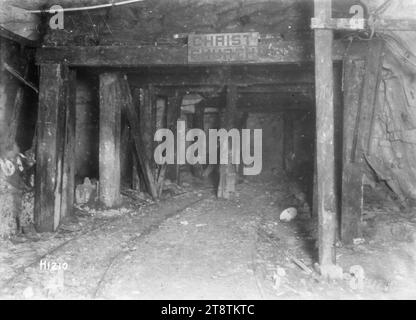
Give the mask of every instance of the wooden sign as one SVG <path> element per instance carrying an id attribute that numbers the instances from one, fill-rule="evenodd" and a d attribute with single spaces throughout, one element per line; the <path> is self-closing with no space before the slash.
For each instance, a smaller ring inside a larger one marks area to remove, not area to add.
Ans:
<path id="1" fill-rule="evenodd" d="M 190 34 L 188 38 L 188 63 L 194 63 L 243 62 L 254 61 L 258 61 L 258 49 L 259 33 L 255 32 L 249 33 L 232 33 L 210 34 Z"/>

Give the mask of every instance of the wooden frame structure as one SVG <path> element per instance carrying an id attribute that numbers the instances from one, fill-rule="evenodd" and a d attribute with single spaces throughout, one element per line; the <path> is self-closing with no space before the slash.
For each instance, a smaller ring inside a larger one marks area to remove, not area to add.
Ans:
<path id="1" fill-rule="evenodd" d="M 40 106 L 41 111 L 38 123 L 41 133 L 38 139 L 38 168 L 36 206 L 37 228 L 43 231 L 52 231 L 56 229 L 56 214 L 58 198 L 57 185 L 63 190 L 73 187 L 59 177 L 60 156 L 63 144 L 60 135 L 49 135 L 51 125 L 55 132 L 60 132 L 59 117 L 61 107 L 71 105 L 71 98 L 64 98 L 69 92 L 70 81 L 66 81 L 60 70 L 73 70 L 78 67 L 100 68 L 105 73 L 119 73 L 126 68 L 188 66 L 186 45 L 176 46 L 169 45 L 151 46 L 140 45 L 120 47 L 115 46 L 79 47 L 45 47 L 38 49 L 37 62 L 41 65 Z M 316 154 L 317 171 L 316 184 L 316 198 L 320 229 L 319 236 L 319 253 L 321 269 L 324 275 L 331 277 L 330 270 L 335 264 L 335 246 L 337 227 L 337 202 L 335 189 L 334 112 L 334 92 L 333 61 L 343 61 L 348 48 L 348 68 L 352 68 L 353 78 L 361 77 L 354 65 L 359 61 L 365 61 L 365 53 L 373 48 L 372 42 L 350 42 L 334 41 L 332 28 L 338 24 L 318 24 L 315 19 L 315 42 L 299 41 L 279 41 L 272 39 L 261 40 L 259 47 L 259 60 L 252 65 L 315 63 L 317 147 Z M 362 181 L 356 167 L 344 159 L 350 159 L 347 155 L 352 147 L 344 147 L 343 187 L 351 191 L 358 186 L 362 187 Z M 210 82 L 205 80 L 186 82 L 173 76 L 163 80 L 164 90 L 175 93 L 176 98 L 168 97 L 171 102 L 178 98 L 178 88 L 188 85 L 211 87 L 216 85 L 215 81 Z M 350 239 L 357 227 L 357 218 L 350 218 L 357 206 L 353 207 L 353 199 L 343 198 L 342 207 L 352 222 L 343 224 L 342 235 Z M 321 21 L 331 21 L 331 0 L 315 0 L 315 17 Z M 349 91 L 345 95 L 346 110 L 352 109 L 357 102 L 353 92 Z M 109 132 L 117 132 L 118 118 L 112 118 L 113 127 Z M 229 100 L 235 104 L 235 90 L 230 90 Z M 107 164 L 108 170 L 118 170 L 116 165 Z M 136 118 L 130 105 L 130 117 L 132 122 Z M 109 139 L 112 146 L 116 148 L 117 140 Z M 352 121 L 345 112 L 344 123 Z M 72 155 L 73 151 L 70 147 L 66 154 Z M 356 196 L 363 197 L 358 188 Z M 118 201 L 108 201 L 110 206 Z M 235 83 L 236 79 L 232 79 L 229 83 Z M 343 133 L 349 134 L 347 127 Z M 144 143 L 137 140 L 137 145 Z M 137 128 L 136 135 L 140 136 Z M 102 102 L 101 109 L 105 108 Z"/>
<path id="2" fill-rule="evenodd" d="M 145 66 L 167 67 L 176 66 L 187 66 L 187 46 L 174 47 L 170 46 L 136 46 L 134 47 L 45 47 L 38 50 L 37 61 L 42 67 L 40 105 L 49 112 L 56 109 L 56 105 L 62 105 L 60 98 L 61 92 L 65 92 L 69 83 L 65 81 L 59 81 L 61 76 L 59 72 L 52 73 L 48 70 L 68 69 L 74 70 L 78 67 L 86 67 L 99 68 L 110 77 L 108 69 L 115 70 L 111 72 L 122 73 L 123 68 L 137 68 Z M 260 58 L 255 65 L 312 63 L 314 59 L 314 46 L 312 42 L 287 41 L 270 41 L 261 43 Z M 46 192 L 37 191 L 35 216 L 46 218 L 37 220 L 37 230 L 50 231 L 56 230 L 57 224 L 48 222 L 55 212 L 55 199 L 48 196 L 54 193 L 55 187 L 54 183 L 49 183 Z M 38 144 L 38 164 L 39 172 L 46 172 L 42 169 L 46 167 L 52 169 L 57 167 L 56 161 L 50 162 L 45 154 L 54 156 L 61 149 L 61 142 L 56 141 L 56 148 L 41 149 L 41 145 L 50 145 L 49 136 L 39 135 Z M 321 255 L 326 263 L 332 262 L 335 219 L 333 216 L 330 225 L 332 231 L 322 230 L 320 239 L 324 239 L 321 246 Z M 328 66 L 328 61 L 341 61 L 349 44 L 336 40 L 332 46 L 324 45 L 328 55 L 324 65 Z M 333 195 L 329 191 L 333 176 L 325 174 L 329 171 L 325 168 L 324 173 L 318 169 L 318 186 L 326 185 L 327 189 L 318 188 L 320 201 L 327 196 L 330 205 L 334 200 Z M 330 111 L 333 105 L 327 105 L 329 91 L 322 96 L 320 92 L 317 101 L 319 105 L 317 110 L 324 111 L 317 120 L 318 124 L 328 123 L 332 115 Z M 172 92 L 185 85 L 214 85 L 215 81 L 211 82 L 204 80 L 197 82 L 192 79 L 186 84 L 184 79 L 176 79 L 177 86 L 175 88 L 175 76 L 170 79 L 164 78 L 163 83 L 166 89 L 170 87 Z M 329 135 L 325 135 L 329 140 L 319 142 L 318 157 L 325 159 L 326 163 L 330 165 L 332 151 L 326 147 L 332 145 Z M 348 50 L 352 59 L 364 59 L 360 53 L 368 47 L 368 42 L 354 43 Z M 55 170 L 47 170 L 48 174 L 40 174 L 37 179 L 39 188 L 47 182 L 59 178 L 59 172 Z M 48 128 L 49 119 L 39 118 L 39 128 Z M 102 171 L 106 168 L 112 171 L 117 170 L 118 166 L 103 162 Z M 117 203 L 117 196 L 113 193 L 107 203 L 110 206 Z M 246 94 L 260 90 L 254 87 L 241 89 Z M 333 130 L 333 126 L 328 128 L 319 126 L 319 132 Z M 239 82 L 244 83 L 244 79 L 230 79 L 232 83 Z M 116 151 L 118 140 L 114 140 L 113 146 Z M 113 127 L 118 126 L 117 117 Z M 101 181 L 104 189 L 106 179 Z M 107 179 L 110 183 L 114 183 L 114 179 Z M 316 83 L 322 83 L 317 76 Z M 68 188 L 64 181 L 62 188 Z M 112 176 L 117 173 L 106 172 Z M 321 48 L 318 52 L 322 58 Z M 105 104 L 101 102 L 102 111 Z M 324 249 L 323 245 L 324 241 L 327 245 Z M 323 67 L 317 64 L 317 69 Z M 107 139 L 107 144 L 112 141 Z M 328 183 L 323 182 L 323 177 Z M 113 185 L 111 190 L 116 190 Z M 57 177 L 53 179 L 51 174 Z M 324 237 L 330 233 L 330 237 Z M 334 215 L 335 211 L 330 212 Z"/>
<path id="3" fill-rule="evenodd" d="M 333 184 L 336 180 L 334 165 L 334 98 L 333 55 L 333 30 L 362 31 L 366 30 L 377 31 L 416 31 L 416 20 L 405 20 L 381 19 L 372 17 L 368 19 L 332 19 L 332 0 L 315 0 L 315 16 L 312 20 L 311 26 L 315 31 L 315 50 L 319 57 L 315 59 L 316 89 L 317 143 L 316 167 L 317 171 L 315 200 L 319 218 L 319 257 L 322 274 L 330 278 L 337 277 L 335 253 L 336 230 L 338 225 L 336 211 L 337 204 L 335 195 L 336 189 Z M 363 206 L 363 177 L 365 170 L 365 156 L 371 154 L 371 136 L 375 114 L 376 96 L 380 84 L 384 41 L 379 39 L 373 39 L 366 48 L 361 48 L 366 55 L 361 59 L 354 59 L 350 54 L 344 58 L 344 79 L 343 153 L 342 184 L 341 209 L 340 235 L 343 242 L 348 244 L 352 243 L 354 238 L 362 237 L 360 228 Z"/>

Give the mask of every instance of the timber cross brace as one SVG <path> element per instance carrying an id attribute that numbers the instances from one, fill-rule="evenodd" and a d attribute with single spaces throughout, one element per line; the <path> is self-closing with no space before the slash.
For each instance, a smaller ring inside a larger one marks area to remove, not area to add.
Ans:
<path id="1" fill-rule="evenodd" d="M 68 215 L 73 205 L 74 171 L 74 96 L 74 83 L 77 67 L 100 68 L 100 108 L 110 111 L 99 121 L 107 123 L 100 132 L 108 143 L 100 142 L 100 167 L 103 171 L 102 181 L 114 182 L 119 175 L 120 159 L 115 155 L 120 148 L 119 135 L 120 102 L 125 105 L 129 103 L 119 97 L 120 93 L 129 91 L 116 75 L 122 68 L 189 66 L 187 46 L 173 46 L 169 45 L 151 46 L 142 46 L 52 47 L 38 48 L 37 63 L 41 66 L 39 114 L 38 125 L 38 173 L 36 187 L 36 200 L 35 213 L 37 229 L 41 231 L 55 231 L 63 217 Z M 335 186 L 334 95 L 333 61 L 343 61 L 347 54 L 350 61 L 363 61 L 370 45 L 367 41 L 351 43 L 333 40 L 333 30 L 315 29 L 315 42 L 301 41 L 261 40 L 259 44 L 259 60 L 254 65 L 315 63 L 316 113 L 316 124 L 317 134 L 316 157 L 317 167 L 316 186 L 317 212 L 319 219 L 319 247 L 321 271 L 325 276 L 333 277 L 336 263 L 335 258 L 335 247 L 337 228 L 337 211 Z M 104 190 L 104 201 L 111 207 L 119 202 L 120 190 L 114 186 Z M 315 8 L 315 16 L 323 20 L 330 17 L 330 1 L 317 1 Z M 157 179 L 153 178 L 149 167 L 143 172 L 146 183 L 156 198 L 158 193 Z M 141 149 L 148 139 L 140 140 L 140 131 L 135 128 L 135 146 Z M 129 120 L 135 123 L 138 116 L 129 105 Z M 106 157 L 106 148 L 112 147 L 111 157 Z M 137 160 L 137 167 L 145 161 L 140 156 Z"/>

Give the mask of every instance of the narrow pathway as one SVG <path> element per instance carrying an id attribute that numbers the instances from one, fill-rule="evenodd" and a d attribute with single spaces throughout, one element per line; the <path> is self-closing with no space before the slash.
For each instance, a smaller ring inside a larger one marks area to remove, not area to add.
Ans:
<path id="1" fill-rule="evenodd" d="M 203 184 L 188 186 L 186 192 L 170 199 L 139 208 L 123 208 L 119 210 L 97 211 L 90 217 L 78 217 L 79 230 L 69 233 L 62 229 L 58 234 L 43 235 L 39 241 L 14 244 L 7 242 L 0 242 L 0 298 L 27 299 L 212 299 L 306 299 L 388 298 L 387 292 L 394 294 L 394 290 L 401 289 L 394 281 L 402 279 L 403 284 L 409 283 L 412 263 L 406 261 L 416 257 L 410 249 L 408 257 L 393 260 L 394 266 L 400 266 L 402 261 L 404 271 L 400 274 L 392 270 L 381 270 L 375 268 L 374 261 L 384 261 L 382 266 L 388 266 L 392 255 L 386 255 L 385 248 L 393 249 L 398 245 L 407 245 L 403 242 L 378 240 L 372 243 L 337 249 L 338 260 L 346 273 L 352 264 L 361 264 L 366 272 L 365 287 L 361 290 L 352 289 L 349 279 L 335 283 L 327 283 L 320 280 L 312 270 L 317 256 L 315 223 L 307 211 L 300 211 L 294 222 L 286 223 L 279 221 L 280 212 L 288 205 L 287 196 L 293 193 L 283 180 L 248 181 L 238 185 L 236 199 L 229 201 L 217 200 L 213 188 L 207 188 Z M 41 270 L 40 261 L 54 262 L 68 265 L 68 270 Z M 401 290 L 405 294 L 404 298 L 412 297 L 414 293 Z"/>

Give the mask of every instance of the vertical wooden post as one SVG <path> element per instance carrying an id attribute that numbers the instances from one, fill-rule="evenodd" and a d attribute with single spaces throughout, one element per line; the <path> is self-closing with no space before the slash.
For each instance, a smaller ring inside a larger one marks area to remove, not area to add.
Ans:
<path id="1" fill-rule="evenodd" d="M 7 142 L 6 144 L 7 150 L 13 150 L 13 148 L 16 143 L 17 133 L 19 125 L 19 120 L 21 116 L 23 104 L 24 104 L 25 88 L 23 85 L 20 85 L 17 90 L 17 92 L 14 100 L 14 104 L 12 116 L 8 125 L 7 131 L 8 133 Z M 29 67 L 30 66 L 26 65 L 24 75 L 27 79 L 28 73 Z"/>
<path id="2" fill-rule="evenodd" d="M 383 42 L 376 40 L 369 43 L 369 49 L 367 53 L 366 61 L 357 61 L 347 59 L 345 63 L 344 77 L 344 141 L 343 154 L 342 206 L 341 227 L 341 238 L 344 244 L 351 244 L 354 238 L 358 238 L 362 236 L 361 224 L 364 198 L 363 185 L 363 171 L 364 155 L 368 156 L 371 152 L 370 148 L 371 142 L 371 138 L 375 115 L 376 97 L 381 79 L 381 75 L 383 51 Z"/>
<path id="3" fill-rule="evenodd" d="M 59 64 L 40 65 L 40 80 L 39 105 L 37 127 L 37 156 L 36 171 L 35 194 L 35 208 L 34 215 L 35 225 L 38 232 L 52 232 L 56 230 L 60 222 L 61 215 L 63 160 L 65 136 L 66 96 L 68 91 L 66 87 L 68 83 L 66 79 L 69 71 L 66 66 Z"/>
<path id="4" fill-rule="evenodd" d="M 140 126 L 143 143 L 146 159 L 153 176 L 155 176 L 155 165 L 153 159 L 153 155 L 155 143 L 153 139 L 156 127 L 155 106 L 155 94 L 153 85 L 149 85 L 142 90 L 140 108 Z"/>
<path id="5" fill-rule="evenodd" d="M 145 172 L 142 166 L 140 161 L 146 161 L 145 157 L 144 146 L 143 140 L 141 139 L 141 146 L 142 150 L 136 150 L 136 141 L 135 134 L 137 134 L 141 137 L 141 130 L 140 117 L 139 117 L 142 100 L 142 89 L 138 88 L 134 88 L 130 93 L 131 100 L 131 104 L 130 108 L 134 111 L 135 116 L 137 119 L 137 133 L 133 129 L 133 125 L 130 124 L 131 119 L 130 118 L 128 110 L 128 104 L 126 104 L 126 113 L 130 127 L 131 131 L 131 143 L 133 163 L 134 164 L 133 173 L 133 189 L 136 190 L 144 191 L 144 192 L 148 191 L 148 187 L 145 176 Z"/>
<path id="6" fill-rule="evenodd" d="M 177 120 L 178 120 L 180 116 L 182 100 L 183 98 L 179 91 L 175 91 L 175 93 L 173 96 L 169 96 L 167 102 L 167 124 L 170 129 L 174 131 L 176 130 Z"/>
<path id="7" fill-rule="evenodd" d="M 174 96 L 168 97 L 167 114 L 167 120 L 168 128 L 175 132 L 176 132 L 177 122 L 180 116 L 183 97 L 176 91 Z M 168 169 L 167 176 L 174 181 L 179 185 L 180 181 L 180 166 L 177 164 L 173 165 L 168 165 Z M 176 149 L 175 152 L 175 159 L 177 158 L 176 155 Z"/>
<path id="8" fill-rule="evenodd" d="M 291 166 L 290 165 L 291 162 L 293 162 L 294 148 L 294 123 L 293 114 L 287 112 L 284 114 L 284 118 L 283 147 L 283 169 L 286 171 L 290 171 Z"/>
<path id="9" fill-rule="evenodd" d="M 193 120 L 192 127 L 195 129 L 200 129 L 204 132 L 204 125 L 205 107 L 203 103 L 202 104 L 196 105 L 195 108 L 195 112 L 193 115 Z M 193 175 L 199 178 L 202 178 L 203 174 L 203 165 L 201 164 L 197 164 L 192 166 L 191 170 Z"/>
<path id="10" fill-rule="evenodd" d="M 65 138 L 64 150 L 63 171 L 62 203 L 61 214 L 61 219 L 71 215 L 72 215 L 74 201 L 75 181 L 75 149 L 76 143 L 75 139 L 76 125 L 76 71 L 71 68 L 68 72 L 67 83 L 66 109 Z"/>
<path id="11" fill-rule="evenodd" d="M 142 127 L 143 119 L 140 120 L 133 102 L 133 97 L 127 79 L 120 78 L 120 83 L 121 91 L 123 94 L 123 105 L 125 109 L 128 122 L 129 122 L 134 143 L 135 150 L 134 157 L 137 170 L 140 170 L 143 181 L 150 195 L 155 199 L 158 197 L 157 187 L 153 172 L 151 167 L 151 163 L 146 156 L 146 149 L 143 137 Z"/>
<path id="12" fill-rule="evenodd" d="M 131 150 L 130 128 L 128 127 L 126 122 L 123 118 L 124 118 L 123 111 L 122 112 L 122 119 L 120 145 L 120 159 L 121 183 L 121 187 L 131 188 L 133 184 L 133 164 Z"/>
<path id="13" fill-rule="evenodd" d="M 314 147 L 314 155 L 315 153 L 314 161 L 314 165 L 313 182 L 313 186 L 312 205 L 312 211 L 311 216 L 315 218 L 318 217 L 318 187 L 317 180 L 318 182 L 317 175 L 317 155 L 316 157 L 317 151 L 317 143 L 315 140 Z"/>
<path id="14" fill-rule="evenodd" d="M 100 201 L 106 206 L 111 208 L 120 204 L 120 158 L 121 114 L 120 108 L 122 100 L 118 79 L 118 75 L 113 73 L 105 73 L 100 75 L 100 136 L 99 159 L 100 191 L 99 189 Z"/>
<path id="15" fill-rule="evenodd" d="M 319 224 L 319 261 L 322 275 L 325 277 L 331 277 L 331 273 L 335 264 L 335 246 L 336 216 L 335 185 L 334 186 L 335 176 L 334 131 L 334 87 L 332 54 L 333 40 L 333 31 L 316 29 L 315 32 L 315 60 L 316 104 L 317 148 L 316 152 L 317 162 L 317 204 Z M 331 0 L 315 0 L 315 17 L 324 20 L 332 17 L 332 7 Z"/>
<path id="16" fill-rule="evenodd" d="M 365 63 L 365 71 L 361 94 L 359 113 L 356 125 L 356 141 L 354 141 L 353 157 L 356 162 L 363 162 L 364 155 L 368 155 L 372 139 L 371 138 L 375 115 L 376 103 L 376 98 L 380 84 L 384 50 L 384 42 L 381 40 L 373 40 L 369 45 Z"/>
<path id="17" fill-rule="evenodd" d="M 6 77 L 6 71 L 4 65 L 7 51 L 7 47 L 4 39 L 0 36 L 0 138 L 0 153 L 4 152 L 3 148 L 5 147 L 2 145 L 6 143 L 3 140 L 7 133 L 6 107 L 7 103 Z M 0 154 L 2 156 L 4 154 Z"/>
<path id="18" fill-rule="evenodd" d="M 237 176 L 235 165 L 231 164 L 230 162 L 233 157 L 231 153 L 231 149 L 229 149 L 229 153 L 228 158 L 229 164 L 225 165 L 220 165 L 220 176 L 218 190 L 217 194 L 218 198 L 230 199 L 232 195 L 235 191 L 236 180 Z M 226 94 L 226 104 L 224 122 L 223 127 L 227 130 L 232 130 L 235 126 L 237 114 L 237 86 L 234 84 L 228 84 Z"/>
<path id="19" fill-rule="evenodd" d="M 360 165 L 355 162 L 354 142 L 357 136 L 356 128 L 356 124 L 359 112 L 359 108 L 360 94 L 363 83 L 364 71 L 364 61 L 351 60 L 347 59 L 344 64 L 344 113 L 343 136 L 343 163 L 342 186 L 342 204 L 341 227 L 341 238 L 344 243 L 352 243 L 353 239 L 361 236 L 360 234 L 359 221 L 361 218 L 361 214 L 363 207 L 363 197 L 362 174 Z"/>
<path id="20" fill-rule="evenodd" d="M 5 68 L 5 63 L 7 62 L 11 49 L 9 44 L 10 42 L 4 38 L 0 37 L 0 156 L 4 157 L 7 152 L 9 142 L 7 139 L 9 129 L 7 115 L 7 107 L 12 99 L 10 92 L 8 89 L 9 80 L 9 76 Z"/>

